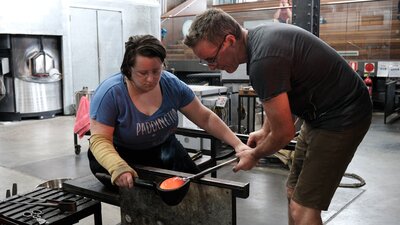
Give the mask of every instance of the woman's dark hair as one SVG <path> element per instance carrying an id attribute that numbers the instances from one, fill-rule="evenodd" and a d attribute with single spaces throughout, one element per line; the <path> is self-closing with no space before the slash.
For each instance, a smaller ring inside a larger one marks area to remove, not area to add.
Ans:
<path id="1" fill-rule="evenodd" d="M 125 52 L 122 64 L 120 68 L 122 73 L 129 79 L 131 79 L 131 67 L 134 67 L 136 62 L 136 56 L 139 55 L 147 57 L 158 57 L 163 64 L 166 57 L 166 51 L 163 45 L 158 39 L 153 36 L 149 35 L 137 35 L 135 36 L 131 36 L 125 44 Z"/>

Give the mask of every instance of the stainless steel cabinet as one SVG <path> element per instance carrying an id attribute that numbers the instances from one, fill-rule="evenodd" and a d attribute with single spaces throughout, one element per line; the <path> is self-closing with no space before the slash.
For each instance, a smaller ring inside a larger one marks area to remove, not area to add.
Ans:
<path id="1" fill-rule="evenodd" d="M 217 99 L 222 96 L 227 97 L 228 88 L 223 86 L 209 86 L 193 85 L 189 85 L 189 86 L 202 103 L 204 105 L 212 110 L 216 105 Z M 211 150 L 211 143 L 210 139 L 206 138 L 202 138 L 190 137 L 181 135 L 177 135 L 177 138 L 185 148 L 189 149 L 198 150 Z M 201 129 L 188 119 L 181 113 L 178 113 L 179 121 L 178 127 L 193 129 Z M 222 119 L 227 122 L 229 110 L 228 103 L 223 110 L 225 112 Z"/>

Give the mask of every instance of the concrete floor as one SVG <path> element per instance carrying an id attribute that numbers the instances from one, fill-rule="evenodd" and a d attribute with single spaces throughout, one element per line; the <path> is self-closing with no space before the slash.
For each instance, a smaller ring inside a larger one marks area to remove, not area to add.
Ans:
<path id="1" fill-rule="evenodd" d="M 42 182 L 57 178 L 74 178 L 90 174 L 86 156 L 87 142 L 84 138 L 78 142 L 82 147 L 82 153 L 78 155 L 74 154 L 73 135 L 74 116 L 59 116 L 55 118 L 42 120 L 26 120 L 19 122 L 0 122 L 0 199 L 4 199 L 6 190 L 11 189 L 12 183 L 18 183 L 18 193 L 30 191 Z M 347 171 L 349 173 L 354 173 L 364 178 L 367 184 L 360 188 L 339 188 L 332 202 L 330 209 L 322 214 L 325 224 L 334 225 L 350 224 L 355 225 L 398 224 L 400 220 L 400 197 L 398 189 L 400 182 L 397 175 L 399 170 L 400 152 L 400 121 L 388 125 L 383 124 L 383 113 L 375 113 L 371 127 L 355 156 Z M 266 224 L 277 225 L 287 224 L 286 201 L 284 188 L 285 180 L 288 171 L 280 167 L 264 165 L 247 172 L 231 173 L 231 166 L 224 167 L 217 172 L 219 178 L 244 182 L 250 182 L 250 198 L 237 200 L 237 225 L 243 225 L 249 224 L 256 225 Z M 103 211 L 103 224 L 108 225 L 117 224 L 120 219 L 119 208 L 102 203 Z M 93 218 L 89 217 L 80 221 L 79 225 L 93 225 Z M 343 182 L 352 182 L 347 179 L 343 179 Z"/>

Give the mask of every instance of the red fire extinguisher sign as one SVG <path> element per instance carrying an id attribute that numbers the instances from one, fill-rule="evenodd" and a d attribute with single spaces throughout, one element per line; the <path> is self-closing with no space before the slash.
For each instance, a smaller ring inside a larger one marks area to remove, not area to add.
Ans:
<path id="1" fill-rule="evenodd" d="M 374 73 L 375 71 L 375 67 L 374 63 L 365 63 L 364 66 L 364 72 L 370 73 Z"/>

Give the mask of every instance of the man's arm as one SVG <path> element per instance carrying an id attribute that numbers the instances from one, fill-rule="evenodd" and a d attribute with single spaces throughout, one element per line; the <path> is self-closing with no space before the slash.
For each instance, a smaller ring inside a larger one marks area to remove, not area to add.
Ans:
<path id="1" fill-rule="evenodd" d="M 260 158 L 269 155 L 273 154 L 278 151 L 288 143 L 292 140 L 295 134 L 295 130 L 291 112 L 287 95 L 286 93 L 283 93 L 267 101 L 263 102 L 263 106 L 266 113 L 266 116 L 268 119 L 264 121 L 269 124 L 263 125 L 263 129 L 269 129 L 267 136 L 262 140 L 258 140 L 259 144 L 255 148 L 253 154 L 256 158 Z"/>
<path id="2" fill-rule="evenodd" d="M 263 102 L 263 106 L 266 113 L 266 117 L 262 129 L 250 134 L 248 145 L 253 145 L 254 149 L 241 152 L 236 155 L 240 158 L 240 161 L 234 169 L 234 171 L 243 170 L 249 170 L 255 166 L 261 157 L 271 155 L 278 151 L 290 142 L 293 138 L 295 134 L 295 130 L 294 126 L 287 93 L 285 92 L 267 101 Z M 254 148 L 254 142 L 256 145 Z"/>

